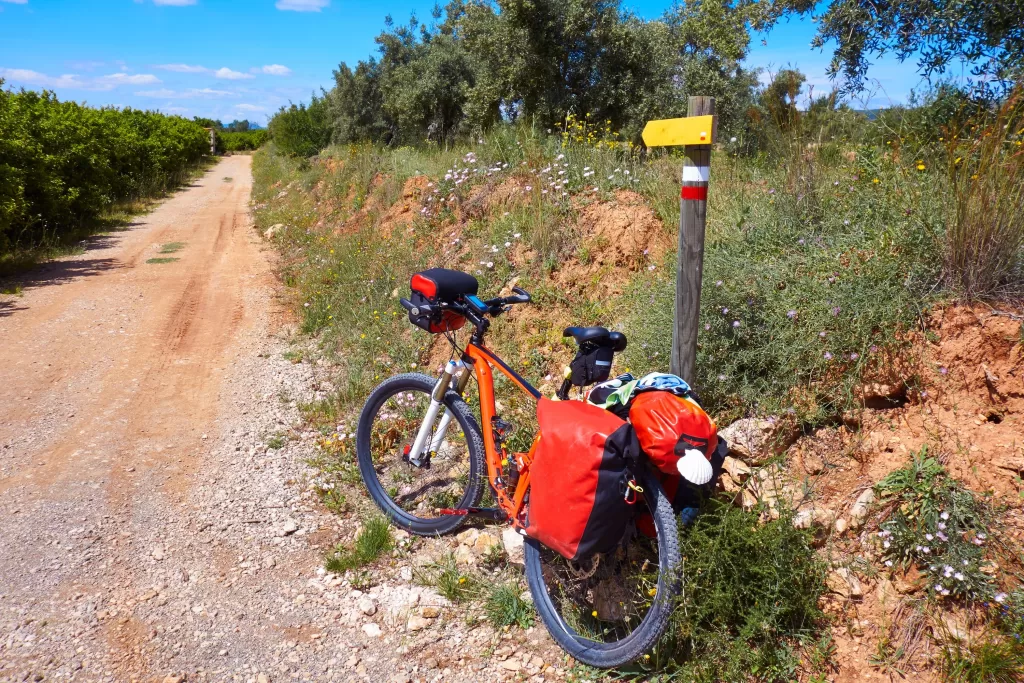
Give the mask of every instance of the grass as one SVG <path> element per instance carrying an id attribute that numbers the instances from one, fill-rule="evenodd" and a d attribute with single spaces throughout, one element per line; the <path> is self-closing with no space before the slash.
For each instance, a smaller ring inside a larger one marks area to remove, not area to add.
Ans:
<path id="1" fill-rule="evenodd" d="M 395 546 L 388 519 L 380 514 L 366 519 L 352 546 L 348 547 L 339 545 L 325 558 L 324 566 L 327 571 L 338 573 L 360 568 L 375 561 L 382 555 L 390 551 Z"/>
<path id="2" fill-rule="evenodd" d="M 154 257 L 146 260 L 146 264 L 166 264 L 175 262 L 181 260 L 176 257 Z"/>
<path id="3" fill-rule="evenodd" d="M 489 590 L 484 603 L 484 612 L 489 622 L 496 627 L 516 626 L 525 629 L 533 625 L 535 613 L 532 603 L 522 597 L 525 587 L 518 579 L 512 579 L 494 584 Z"/>
<path id="4" fill-rule="evenodd" d="M 480 582 L 474 575 L 461 569 L 452 554 L 446 554 L 438 562 L 429 564 L 418 572 L 415 577 L 418 583 L 433 587 L 445 598 L 456 604 L 466 603 L 478 595 L 480 588 Z"/>
<path id="5" fill-rule="evenodd" d="M 175 253 L 179 251 L 185 247 L 185 242 L 170 242 L 162 245 L 157 253 L 164 254 L 168 254 Z"/>
<path id="6" fill-rule="evenodd" d="M 943 651 L 942 670 L 944 679 L 950 683 L 1018 683 L 1024 679 L 1024 649 L 1019 642 L 1001 639 L 990 639 L 971 645 L 967 645 L 957 642 Z"/>
<path id="7" fill-rule="evenodd" d="M 287 439 L 286 435 L 280 434 L 273 434 L 267 441 L 267 447 L 272 450 L 277 450 L 284 447 L 287 443 Z"/>
<path id="8" fill-rule="evenodd" d="M 951 170 L 953 192 L 950 206 L 944 263 L 946 279 L 968 298 L 1017 297 L 1024 295 L 1024 263 L 1020 257 L 1024 245 L 1024 215 L 1019 208 L 1024 205 L 1024 87 L 1009 97 L 995 115 L 968 121 L 951 129 L 947 146 L 948 164 Z"/>

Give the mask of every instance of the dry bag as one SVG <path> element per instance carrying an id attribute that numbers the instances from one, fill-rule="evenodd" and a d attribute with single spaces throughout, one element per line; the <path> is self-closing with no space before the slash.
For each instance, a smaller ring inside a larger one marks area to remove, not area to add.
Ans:
<path id="1" fill-rule="evenodd" d="M 646 391 L 633 397 L 629 412 L 629 417 L 641 447 L 653 464 L 663 473 L 678 475 L 677 462 L 689 450 L 698 450 L 710 461 L 718 443 L 717 428 L 713 420 L 692 400 L 680 397 L 666 391 Z"/>
<path id="2" fill-rule="evenodd" d="M 622 538 L 631 515 L 631 506 L 626 499 L 630 474 L 628 466 L 638 453 L 638 445 L 631 425 L 607 411 L 581 401 L 555 401 L 541 397 L 537 410 L 540 438 L 530 470 L 531 483 L 526 533 L 566 558 L 577 561 L 594 553 L 610 551 Z"/>

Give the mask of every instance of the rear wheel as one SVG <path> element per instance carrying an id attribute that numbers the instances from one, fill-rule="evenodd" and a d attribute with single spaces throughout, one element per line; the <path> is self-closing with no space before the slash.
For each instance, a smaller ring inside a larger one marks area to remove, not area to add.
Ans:
<path id="1" fill-rule="evenodd" d="M 427 464 L 417 466 L 409 461 L 408 452 L 427 413 L 436 379 L 423 374 L 409 373 L 390 378 L 377 387 L 369 396 L 360 416 L 357 432 L 357 449 L 359 469 L 370 496 L 395 525 L 414 534 L 427 535 L 447 533 L 458 527 L 467 517 L 438 512 L 445 508 L 465 508 L 477 505 L 481 499 L 484 465 L 484 447 L 479 427 L 468 406 L 459 395 L 449 390 L 430 429 L 431 441 L 439 445 Z M 444 420 L 446 413 L 453 419 Z"/>
<path id="2" fill-rule="evenodd" d="M 605 668 L 621 666 L 639 657 L 652 648 L 665 630 L 679 587 L 677 572 L 680 565 L 680 554 L 676 519 L 670 503 L 656 479 L 649 471 L 640 477 L 644 490 L 643 500 L 637 502 L 635 523 L 620 545 L 611 552 L 597 555 L 581 564 L 571 562 L 530 538 L 525 543 L 525 566 L 527 579 L 536 608 L 551 635 L 565 651 L 584 664 Z"/>

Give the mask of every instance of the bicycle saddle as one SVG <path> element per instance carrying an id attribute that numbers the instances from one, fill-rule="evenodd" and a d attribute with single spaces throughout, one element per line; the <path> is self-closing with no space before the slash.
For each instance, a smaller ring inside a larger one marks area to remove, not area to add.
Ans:
<path id="1" fill-rule="evenodd" d="M 612 348 L 616 353 L 625 349 L 627 345 L 627 338 L 623 333 L 610 331 L 606 328 L 598 326 L 591 327 L 567 327 L 563 332 L 564 337 L 572 336 L 577 344 L 591 343 L 596 346 Z"/>

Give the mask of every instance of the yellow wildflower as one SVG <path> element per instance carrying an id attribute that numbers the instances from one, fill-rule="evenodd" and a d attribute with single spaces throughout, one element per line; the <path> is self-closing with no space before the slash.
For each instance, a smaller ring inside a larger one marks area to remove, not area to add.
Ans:
<path id="1" fill-rule="evenodd" d="M 875 184 L 879 184 L 880 182 L 880 180 L 876 177 L 877 178 L 873 178 L 872 182 Z"/>
<path id="2" fill-rule="evenodd" d="M 917 163 L 916 167 L 918 171 L 923 171 L 927 168 L 926 167 L 922 160 L 921 162 L 920 159 Z"/>

